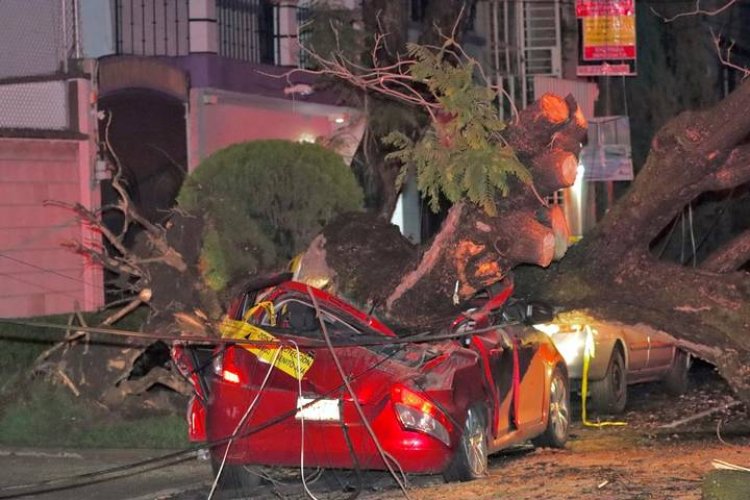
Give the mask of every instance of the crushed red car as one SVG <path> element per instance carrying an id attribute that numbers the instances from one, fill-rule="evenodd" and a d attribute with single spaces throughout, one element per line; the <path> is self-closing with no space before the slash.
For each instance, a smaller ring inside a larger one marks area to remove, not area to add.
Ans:
<path id="1" fill-rule="evenodd" d="M 247 465 L 335 468 L 387 469 L 386 455 L 406 473 L 442 473 L 447 480 L 470 480 L 486 474 L 488 454 L 530 439 L 537 445 L 563 447 L 568 437 L 569 396 L 566 364 L 548 337 L 526 325 L 537 320 L 533 306 L 510 298 L 512 286 L 483 299 L 440 334 L 425 334 L 400 337 L 380 321 L 323 291 L 298 282 L 284 281 L 262 291 L 249 290 L 235 301 L 223 328 L 224 336 L 254 340 L 255 344 L 227 344 L 209 351 L 177 345 L 172 352 L 177 367 L 196 387 L 188 412 L 191 440 L 208 442 L 216 471 L 221 468 L 228 484 L 251 485 L 256 481 Z"/>

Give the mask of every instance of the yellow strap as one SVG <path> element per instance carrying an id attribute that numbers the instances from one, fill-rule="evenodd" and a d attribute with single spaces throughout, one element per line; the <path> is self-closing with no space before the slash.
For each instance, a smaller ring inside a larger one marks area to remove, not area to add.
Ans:
<path id="1" fill-rule="evenodd" d="M 588 376 L 590 361 L 595 355 L 595 345 L 593 337 L 593 330 L 588 324 L 584 328 L 586 335 L 584 346 L 584 355 L 582 381 L 582 421 L 585 426 L 595 427 L 614 426 L 627 426 L 627 422 L 618 421 L 602 422 L 590 422 L 587 418 L 587 410 L 586 405 L 587 401 L 588 381 Z"/>
<path id="2" fill-rule="evenodd" d="M 220 330 L 222 337 L 234 339 L 246 339 L 258 342 L 268 342 L 269 345 L 241 345 L 241 347 L 253 354 L 260 360 L 266 363 L 272 364 L 281 371 L 299 380 L 303 377 L 313 364 L 314 360 L 313 356 L 289 347 L 278 348 L 273 345 L 279 343 L 279 339 L 259 327 L 248 322 L 261 307 L 268 312 L 270 326 L 276 326 L 276 315 L 273 303 L 269 301 L 265 301 L 258 304 L 247 311 L 241 321 L 226 319 L 221 323 Z"/>
<path id="3" fill-rule="evenodd" d="M 247 321 L 261 308 L 265 309 L 269 316 L 269 326 L 276 326 L 276 317 L 275 308 L 273 303 L 269 301 L 263 301 L 254 306 L 248 310 L 245 314 L 243 318 L 244 321 Z"/>

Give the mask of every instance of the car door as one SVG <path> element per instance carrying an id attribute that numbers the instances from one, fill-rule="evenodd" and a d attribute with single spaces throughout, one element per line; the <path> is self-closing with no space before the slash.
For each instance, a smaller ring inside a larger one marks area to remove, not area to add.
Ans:
<path id="1" fill-rule="evenodd" d="M 484 375 L 487 380 L 492 396 L 492 401 L 487 401 L 493 415 L 492 430 L 495 436 L 507 433 L 511 428 L 512 423 L 513 381 L 513 349 L 510 335 L 505 332 L 500 328 L 483 332 L 472 337 L 470 347 L 479 354 L 483 367 Z"/>
<path id="2" fill-rule="evenodd" d="M 639 328 L 630 328 L 626 326 L 622 328 L 622 335 L 625 341 L 628 353 L 628 364 L 627 368 L 628 372 L 636 373 L 645 370 L 647 367 L 649 352 L 649 345 L 650 339 L 648 334 Z"/>
<path id="3" fill-rule="evenodd" d="M 539 423 L 542 418 L 543 405 L 545 392 L 545 366 L 538 354 L 539 336 L 546 335 L 525 325 L 526 318 L 525 314 L 526 304 L 522 301 L 513 301 L 505 306 L 503 313 L 504 319 L 508 324 L 502 328 L 511 336 L 512 347 L 516 352 L 513 357 L 513 363 L 517 363 L 518 390 L 517 399 L 518 412 L 517 425 L 522 426 Z"/>
<path id="4" fill-rule="evenodd" d="M 671 367 L 673 360 L 675 350 L 676 340 L 670 335 L 665 332 L 657 330 L 653 330 L 649 337 L 649 353 L 647 367 L 650 371 L 665 371 Z"/>

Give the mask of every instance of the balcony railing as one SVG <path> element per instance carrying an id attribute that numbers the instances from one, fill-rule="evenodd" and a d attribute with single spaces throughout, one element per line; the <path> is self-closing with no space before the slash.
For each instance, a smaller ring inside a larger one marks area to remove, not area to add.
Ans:
<path id="1" fill-rule="evenodd" d="M 115 0 L 116 50 L 117 54 L 126 54 L 152 56 L 177 56 L 189 54 L 190 39 L 189 26 L 189 0 Z"/>
<path id="2" fill-rule="evenodd" d="M 275 35 L 279 32 L 277 7 L 267 0 L 217 0 L 217 17 L 219 36 L 219 54 L 233 59 L 270 64 L 276 64 L 279 50 L 279 38 Z"/>

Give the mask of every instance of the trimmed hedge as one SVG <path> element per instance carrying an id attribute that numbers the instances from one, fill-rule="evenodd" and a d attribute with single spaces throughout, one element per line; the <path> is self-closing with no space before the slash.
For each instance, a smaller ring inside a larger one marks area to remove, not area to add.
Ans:
<path id="1" fill-rule="evenodd" d="M 230 282 L 242 277 L 278 269 L 286 265 L 293 256 L 302 251 L 329 220 L 339 213 L 362 210 L 363 193 L 354 176 L 339 155 L 318 145 L 276 140 L 262 140 L 233 145 L 217 152 L 205 160 L 187 179 L 178 196 L 178 205 L 189 212 L 203 217 L 205 224 L 202 237 L 203 242 L 200 266 L 206 283 L 216 291 L 223 290 Z"/>

